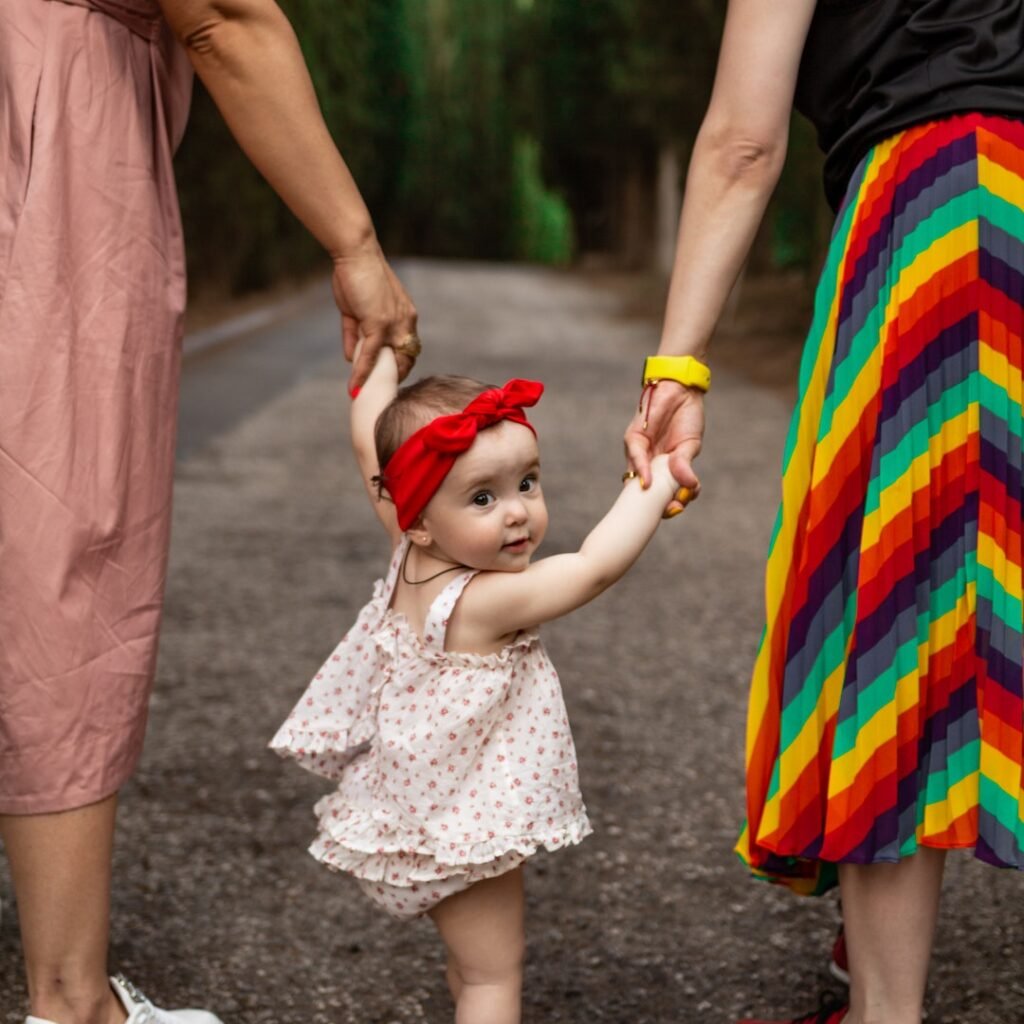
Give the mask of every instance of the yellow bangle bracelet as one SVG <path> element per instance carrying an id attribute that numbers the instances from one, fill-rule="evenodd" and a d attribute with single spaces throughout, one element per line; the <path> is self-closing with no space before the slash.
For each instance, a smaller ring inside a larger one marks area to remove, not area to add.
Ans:
<path id="1" fill-rule="evenodd" d="M 671 380 L 686 386 L 695 388 L 706 393 L 710 388 L 711 374 L 708 366 L 693 356 L 663 356 L 657 355 L 647 357 L 644 364 L 643 377 L 643 387 L 657 380 Z"/>

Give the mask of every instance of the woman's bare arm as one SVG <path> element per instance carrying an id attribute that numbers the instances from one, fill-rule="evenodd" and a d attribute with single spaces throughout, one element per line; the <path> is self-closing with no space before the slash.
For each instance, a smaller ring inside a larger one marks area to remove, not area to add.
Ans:
<path id="1" fill-rule="evenodd" d="M 688 172 L 659 354 L 703 356 L 750 248 L 785 159 L 793 96 L 801 56 L 816 0 L 730 0 L 711 100 L 694 146 Z M 690 463 L 699 451 L 703 429 L 703 410 L 700 393 L 666 382 L 653 394 L 646 431 L 637 415 L 626 430 L 626 448 L 633 466 L 648 480 L 649 460 L 654 452 L 672 451 L 672 470 L 683 485 L 692 486 L 697 482 Z"/>
<path id="2" fill-rule="evenodd" d="M 351 360 L 360 335 L 365 338 L 351 383 L 360 386 L 374 363 L 380 344 L 400 339 L 415 330 L 415 310 L 381 254 L 372 221 L 357 186 L 326 128 L 305 62 L 290 23 L 273 0 L 160 0 L 165 16 L 243 150 L 294 213 L 327 250 L 335 264 L 335 295 L 345 317 L 345 351 Z"/>
<path id="3" fill-rule="evenodd" d="M 816 0 L 730 0 L 711 101 L 696 140 L 688 172 L 671 285 L 659 352 L 668 355 L 690 354 L 702 357 L 751 245 L 784 163 L 796 76 Z"/>

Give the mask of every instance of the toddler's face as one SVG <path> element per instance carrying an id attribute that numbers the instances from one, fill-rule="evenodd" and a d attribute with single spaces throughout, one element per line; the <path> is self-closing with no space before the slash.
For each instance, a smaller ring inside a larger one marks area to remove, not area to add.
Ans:
<path id="1" fill-rule="evenodd" d="M 541 488 L 538 446 L 533 432 L 525 426 L 506 420 L 479 433 L 471 448 L 457 459 L 445 480 L 424 510 L 422 521 L 435 546 L 448 558 L 476 569 L 517 572 L 525 569 L 547 531 L 548 515 Z"/>

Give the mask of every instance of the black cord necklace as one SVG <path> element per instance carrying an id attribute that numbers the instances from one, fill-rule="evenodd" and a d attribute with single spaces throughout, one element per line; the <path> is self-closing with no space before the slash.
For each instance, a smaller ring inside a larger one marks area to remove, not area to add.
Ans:
<path id="1" fill-rule="evenodd" d="M 401 575 L 403 582 L 409 585 L 416 586 L 424 584 L 433 580 L 445 574 L 468 567 L 461 564 L 457 564 L 441 570 L 421 580 L 410 580 L 406 570 L 407 564 L 408 550 L 402 562 Z"/>

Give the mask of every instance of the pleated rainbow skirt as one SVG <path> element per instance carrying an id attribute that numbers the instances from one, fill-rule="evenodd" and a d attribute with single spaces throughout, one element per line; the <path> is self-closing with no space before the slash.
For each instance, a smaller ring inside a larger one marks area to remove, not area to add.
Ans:
<path id="1" fill-rule="evenodd" d="M 799 394 L 783 458 L 782 501 L 769 552 L 766 585 L 767 623 L 754 671 L 747 734 L 747 821 L 736 850 L 756 875 L 814 894 L 836 883 L 836 864 L 895 862 L 923 847 L 973 849 L 980 860 L 1002 867 L 1024 867 L 1022 648 L 1022 337 L 1024 322 L 1024 123 L 970 114 L 913 128 L 873 148 L 855 174 L 834 231 L 801 368 Z"/>

